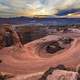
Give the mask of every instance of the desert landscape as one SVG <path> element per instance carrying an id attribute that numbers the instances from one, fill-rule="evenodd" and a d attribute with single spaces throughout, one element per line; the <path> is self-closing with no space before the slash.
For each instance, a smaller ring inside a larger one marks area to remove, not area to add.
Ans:
<path id="1" fill-rule="evenodd" d="M 24 43 L 24 38 L 22 35 L 23 39 L 22 42 L 20 36 L 23 32 L 33 32 L 35 29 L 36 28 L 32 29 L 23 29 L 21 34 L 19 35 L 20 34 L 16 31 L 20 31 L 19 27 L 17 28 L 13 28 L 12 25 L 0 25 L 3 27 L 0 27 L 0 70 L 1 74 L 5 75 L 6 74 L 13 77 L 7 80 L 39 80 L 39 79 L 44 73 L 47 70 L 51 67 L 54 67 L 60 64 L 62 64 L 73 69 L 74 69 L 80 64 L 79 60 L 80 61 L 80 30 L 79 28 L 75 26 L 70 28 L 70 27 L 66 29 L 66 27 L 58 29 L 56 27 L 56 30 L 52 29 L 54 31 L 51 33 L 49 33 L 49 30 L 47 34 L 43 36 L 43 35 L 37 38 L 35 37 L 38 37 L 33 35 L 34 38 L 29 42 Z M 9 41 L 6 41 L 11 43 L 6 43 L 5 39 Z M 10 41 L 9 38 L 12 38 Z M 19 30 L 14 30 L 17 29 Z M 44 33 L 39 33 L 42 34 Z M 48 28 L 47 29 L 48 31 Z M 45 30 L 46 32 L 46 29 Z"/>
<path id="2" fill-rule="evenodd" d="M 80 0 L 0 0 L 0 80 L 80 80 Z"/>

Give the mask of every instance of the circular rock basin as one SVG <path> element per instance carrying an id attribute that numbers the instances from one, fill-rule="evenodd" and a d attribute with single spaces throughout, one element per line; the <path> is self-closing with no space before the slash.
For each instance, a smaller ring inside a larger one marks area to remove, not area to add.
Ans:
<path id="1" fill-rule="evenodd" d="M 63 47 L 62 49 L 57 41 L 55 42 L 54 42 L 50 44 L 47 46 L 46 47 L 46 51 L 51 54 L 52 54 L 60 50 L 64 49 Z"/>

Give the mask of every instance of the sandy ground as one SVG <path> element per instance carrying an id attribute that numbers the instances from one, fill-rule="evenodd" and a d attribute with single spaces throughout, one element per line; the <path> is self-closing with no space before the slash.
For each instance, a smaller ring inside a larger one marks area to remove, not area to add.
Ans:
<path id="1" fill-rule="evenodd" d="M 23 75 L 30 76 L 30 77 L 43 74 L 43 72 L 47 70 L 49 67 L 58 65 L 59 64 L 64 64 L 66 66 L 74 67 L 74 68 L 78 65 L 80 64 L 80 34 L 71 33 L 67 33 L 62 35 L 58 34 L 60 35 L 56 34 L 58 35 L 50 35 L 40 39 L 36 40 L 24 45 L 23 49 L 18 49 L 17 47 L 13 46 L 6 48 L 1 49 L 0 52 L 0 60 L 2 60 L 2 63 L 0 63 L 0 72 L 7 72 L 18 76 L 19 75 Z M 44 54 L 42 49 L 42 52 L 40 46 L 47 42 L 53 41 L 56 40 L 62 36 L 66 35 L 64 36 L 70 36 L 74 38 L 74 40 L 71 44 L 71 45 L 68 49 L 64 49 L 63 51 L 56 53 L 53 55 L 51 55 L 51 57 L 42 57 L 38 54 L 40 53 L 43 53 Z M 31 78 L 28 80 L 36 80 L 38 80 L 33 77 L 33 79 Z M 26 79 L 20 79 L 23 80 L 27 80 L 29 79 L 28 78 Z M 19 79 L 14 79 L 17 80 L 21 80 Z"/>

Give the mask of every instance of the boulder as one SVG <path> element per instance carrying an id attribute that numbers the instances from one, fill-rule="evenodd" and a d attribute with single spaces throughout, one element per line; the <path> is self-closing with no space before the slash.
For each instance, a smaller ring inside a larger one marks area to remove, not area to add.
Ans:
<path id="1" fill-rule="evenodd" d="M 79 73 L 71 71 L 59 70 L 54 70 L 54 71 L 50 76 L 49 74 L 46 80 L 77 80 L 78 74 Z"/>

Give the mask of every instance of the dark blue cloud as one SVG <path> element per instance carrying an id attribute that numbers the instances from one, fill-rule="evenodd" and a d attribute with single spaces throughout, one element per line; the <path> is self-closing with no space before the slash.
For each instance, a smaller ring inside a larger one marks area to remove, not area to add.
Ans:
<path id="1" fill-rule="evenodd" d="M 80 9 L 65 9 L 67 10 L 62 10 L 57 13 L 56 15 L 60 16 L 64 16 L 70 14 L 71 13 L 80 12 Z"/>

